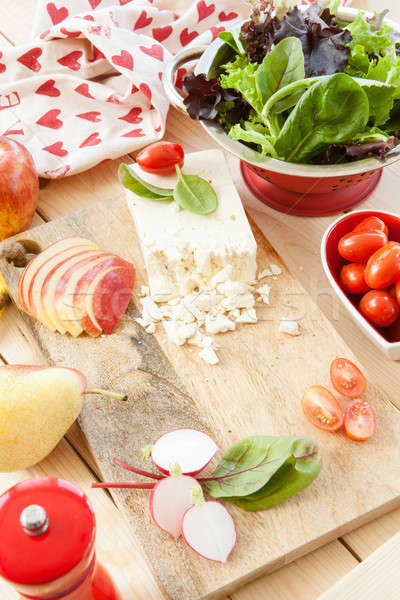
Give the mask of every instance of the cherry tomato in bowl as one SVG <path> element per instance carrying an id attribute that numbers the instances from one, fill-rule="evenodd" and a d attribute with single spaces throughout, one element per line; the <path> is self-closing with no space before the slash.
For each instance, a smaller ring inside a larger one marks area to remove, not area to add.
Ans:
<path id="1" fill-rule="evenodd" d="M 379 328 L 383 328 L 388 327 L 394 323 L 398 318 L 400 313 L 400 307 L 396 300 L 387 292 L 382 290 L 371 290 L 363 296 L 360 302 L 359 309 L 366 319 Z"/>
<path id="2" fill-rule="evenodd" d="M 365 279 L 370 288 L 377 289 L 383 289 L 388 287 L 399 279 L 400 279 L 400 244 L 397 242 L 389 242 L 378 250 L 369 258 L 365 271 Z"/>
<path id="3" fill-rule="evenodd" d="M 184 153 L 183 148 L 179 144 L 166 141 L 159 141 L 148 146 L 141 151 L 136 158 L 137 163 L 144 171 L 155 174 L 162 175 L 168 175 L 175 174 L 176 170 L 175 166 L 177 165 L 181 168 L 184 163 Z"/>
<path id="4" fill-rule="evenodd" d="M 344 423 L 346 434 L 352 440 L 361 442 L 370 439 L 376 431 L 376 417 L 374 409 L 367 401 L 358 398 L 349 403 L 345 412 Z"/>
<path id="5" fill-rule="evenodd" d="M 351 263 L 343 266 L 340 273 L 340 282 L 343 289 L 350 294 L 355 295 L 360 295 L 366 293 L 370 289 L 365 280 L 364 275 L 365 269 L 365 265 L 357 263 Z"/>
<path id="6" fill-rule="evenodd" d="M 374 216 L 369 216 L 361 221 L 359 224 L 354 227 L 353 232 L 369 232 L 380 231 L 384 232 L 388 237 L 389 231 L 387 226 L 381 218 Z"/>
<path id="7" fill-rule="evenodd" d="M 358 263 L 366 263 L 371 256 L 388 242 L 387 235 L 382 231 L 367 231 L 365 232 L 350 232 L 341 238 L 338 245 L 338 252 L 343 258 L 351 262 Z"/>
<path id="8" fill-rule="evenodd" d="M 367 386 L 367 382 L 365 377 L 358 367 L 354 363 L 347 359 L 343 358 L 338 358 L 331 363 L 330 370 L 330 375 L 332 383 L 337 392 L 344 396 L 351 398 L 355 398 L 361 396 L 365 391 Z"/>
<path id="9" fill-rule="evenodd" d="M 318 428 L 330 432 L 334 432 L 341 428 L 344 421 L 342 408 L 337 400 L 330 391 L 322 386 L 314 385 L 309 388 L 305 393 L 302 399 L 302 408 L 305 416 L 309 422 Z"/>

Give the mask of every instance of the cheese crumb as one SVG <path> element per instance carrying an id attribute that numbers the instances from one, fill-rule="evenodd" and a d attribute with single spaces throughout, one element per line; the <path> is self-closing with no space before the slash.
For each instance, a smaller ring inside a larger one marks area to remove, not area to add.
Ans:
<path id="1" fill-rule="evenodd" d="M 141 288 L 141 295 L 142 297 L 149 296 L 150 292 L 149 286 L 145 285 L 142 285 Z"/>
<path id="2" fill-rule="evenodd" d="M 253 307 L 249 309 L 242 310 L 242 311 L 240 315 L 236 320 L 237 323 L 255 323 L 258 321 L 256 311 Z"/>
<path id="3" fill-rule="evenodd" d="M 270 294 L 271 288 L 268 284 L 264 284 L 264 285 L 257 289 L 257 291 L 262 301 L 266 304 L 270 304 Z"/>
<path id="4" fill-rule="evenodd" d="M 258 280 L 265 279 L 263 278 L 268 277 L 272 276 L 273 273 L 272 273 L 271 269 L 267 268 L 268 269 L 264 269 L 261 273 L 258 274 L 257 279 Z"/>
<path id="5" fill-rule="evenodd" d="M 279 330 L 280 332 L 285 333 L 292 336 L 299 336 L 301 333 L 300 327 L 297 321 L 291 320 L 282 320 L 280 321 Z"/>
<path id="6" fill-rule="evenodd" d="M 211 365 L 216 365 L 219 361 L 218 357 L 217 355 L 211 346 L 206 346 L 199 354 L 199 356 L 207 363 Z"/>
<path id="7" fill-rule="evenodd" d="M 281 267 L 275 264 L 270 264 L 270 269 L 273 275 L 281 275 L 282 273 L 283 272 Z"/>

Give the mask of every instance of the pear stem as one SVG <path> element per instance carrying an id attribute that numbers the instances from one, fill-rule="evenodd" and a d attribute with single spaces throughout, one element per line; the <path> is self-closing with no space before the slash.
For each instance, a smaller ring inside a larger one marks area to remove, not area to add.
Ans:
<path id="1" fill-rule="evenodd" d="M 107 390 L 99 389 L 92 389 L 90 390 L 86 390 L 86 391 L 82 393 L 85 395 L 90 394 L 94 394 L 103 395 L 111 398 L 117 400 L 123 401 L 127 401 L 128 397 L 128 396 Z"/>
<path id="2" fill-rule="evenodd" d="M 123 489 L 127 488 L 140 489 L 152 489 L 157 484 L 153 483 L 92 483 L 92 488 L 119 488 Z"/>
<path id="3" fill-rule="evenodd" d="M 132 472 L 139 475 L 153 479 L 160 480 L 165 478 L 165 476 L 163 475 L 153 473 L 142 470 L 131 466 L 116 458 L 113 458 L 113 463 L 118 466 L 122 468 Z"/>

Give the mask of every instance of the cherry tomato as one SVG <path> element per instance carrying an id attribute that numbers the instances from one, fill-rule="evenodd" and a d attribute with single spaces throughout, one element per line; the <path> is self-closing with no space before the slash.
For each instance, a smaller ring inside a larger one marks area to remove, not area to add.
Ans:
<path id="1" fill-rule="evenodd" d="M 362 399 L 355 399 L 350 402 L 345 411 L 344 423 L 347 436 L 354 441 L 365 441 L 373 436 L 376 430 L 376 416 L 373 407 L 366 401 Z"/>
<path id="2" fill-rule="evenodd" d="M 351 232 L 342 237 L 339 242 L 338 249 L 339 254 L 348 261 L 358 263 L 366 263 L 371 256 L 378 250 L 384 246 L 388 241 L 387 235 L 381 231 L 370 231 L 368 232 Z"/>
<path id="3" fill-rule="evenodd" d="M 331 363 L 330 370 L 330 375 L 332 383 L 337 392 L 344 396 L 351 398 L 355 398 L 360 396 L 365 392 L 367 384 L 366 379 L 358 367 L 348 359 L 342 358 L 338 358 Z"/>
<path id="4" fill-rule="evenodd" d="M 370 289 L 366 283 L 364 277 L 365 265 L 356 263 L 350 263 L 343 267 L 340 273 L 340 282 L 344 290 L 350 294 L 357 295 L 363 294 Z"/>
<path id="5" fill-rule="evenodd" d="M 394 297 L 400 305 L 400 280 L 395 284 L 394 289 Z M 389 291 L 388 289 L 389 293 L 392 293 Z"/>
<path id="6" fill-rule="evenodd" d="M 359 307 L 361 313 L 374 325 L 379 328 L 388 327 L 396 321 L 400 313 L 400 309 L 399 305 L 393 297 L 388 292 L 381 290 L 371 290 L 362 297 Z"/>
<path id="7" fill-rule="evenodd" d="M 144 171 L 155 174 L 162 175 L 168 175 L 176 173 L 175 164 L 182 168 L 184 161 L 184 153 L 183 149 L 179 144 L 165 141 L 161 141 L 150 145 L 143 149 L 136 158 L 137 163 Z"/>
<path id="8" fill-rule="evenodd" d="M 377 289 L 384 289 L 397 281 L 400 277 L 400 244 L 396 242 L 389 242 L 373 254 L 368 261 L 365 272 L 365 279 L 370 288 Z"/>
<path id="9" fill-rule="evenodd" d="M 388 292 L 390 296 L 391 296 L 395 299 L 397 299 L 396 292 L 396 288 L 395 284 L 392 284 L 392 285 L 388 287 L 386 291 Z"/>
<path id="10" fill-rule="evenodd" d="M 354 228 L 353 232 L 364 232 L 379 231 L 383 231 L 388 237 L 388 228 L 384 221 L 379 218 L 374 216 L 371 216 L 366 218 L 362 221 Z"/>
<path id="11" fill-rule="evenodd" d="M 314 385 L 306 391 L 302 399 L 302 407 L 304 414 L 309 422 L 318 428 L 323 430 L 332 432 L 336 431 L 342 427 L 344 419 L 342 409 L 339 403 L 329 390 L 319 385 Z"/>

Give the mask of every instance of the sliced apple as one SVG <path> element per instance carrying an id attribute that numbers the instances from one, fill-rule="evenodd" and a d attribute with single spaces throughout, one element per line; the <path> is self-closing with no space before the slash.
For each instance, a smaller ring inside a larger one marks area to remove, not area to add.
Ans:
<path id="1" fill-rule="evenodd" d="M 26 303 L 31 315 L 35 317 L 50 329 L 56 332 L 56 328 L 45 313 L 40 310 L 41 306 L 41 298 L 43 286 L 50 277 L 63 265 L 65 261 L 72 257 L 81 256 L 87 250 L 88 246 L 77 246 L 64 251 L 48 259 L 35 274 L 32 279 L 26 296 L 27 301 Z"/>
<path id="2" fill-rule="evenodd" d="M 79 265 L 67 281 L 64 282 L 64 286 L 60 284 L 56 291 L 56 309 L 60 319 L 67 330 L 76 338 L 84 330 L 81 324 L 82 320 L 86 315 L 86 310 L 85 301 L 89 286 L 97 275 L 110 267 L 126 266 L 126 260 L 112 254 L 104 253 L 95 260 L 81 267 Z M 96 332 L 97 335 L 102 332 Z"/>
<path id="3" fill-rule="evenodd" d="M 56 290 L 61 282 L 69 277 L 74 271 L 76 267 L 94 260 L 99 256 L 99 249 L 92 249 L 80 252 L 72 256 L 65 260 L 59 265 L 52 270 L 43 283 L 42 291 L 41 291 L 38 309 L 38 313 L 45 316 L 61 334 L 65 334 L 68 330 L 59 319 L 55 304 L 55 298 Z"/>
<path id="4" fill-rule="evenodd" d="M 21 276 L 18 287 L 18 295 L 21 306 L 26 312 L 30 313 L 30 309 L 27 296 L 32 280 L 35 275 L 49 259 L 56 255 L 60 255 L 63 251 L 71 248 L 84 246 L 86 247 L 99 248 L 94 242 L 78 237 L 72 237 L 56 242 L 37 255 L 33 260 L 29 262 Z"/>
<path id="5" fill-rule="evenodd" d="M 85 300 L 87 315 L 82 321 L 82 325 L 89 335 L 93 336 L 98 335 L 102 331 L 107 334 L 111 334 L 114 330 L 128 306 L 133 290 L 135 278 L 135 270 L 132 264 L 126 262 L 126 265 L 121 267 L 112 267 L 98 274 L 89 287 Z"/>

